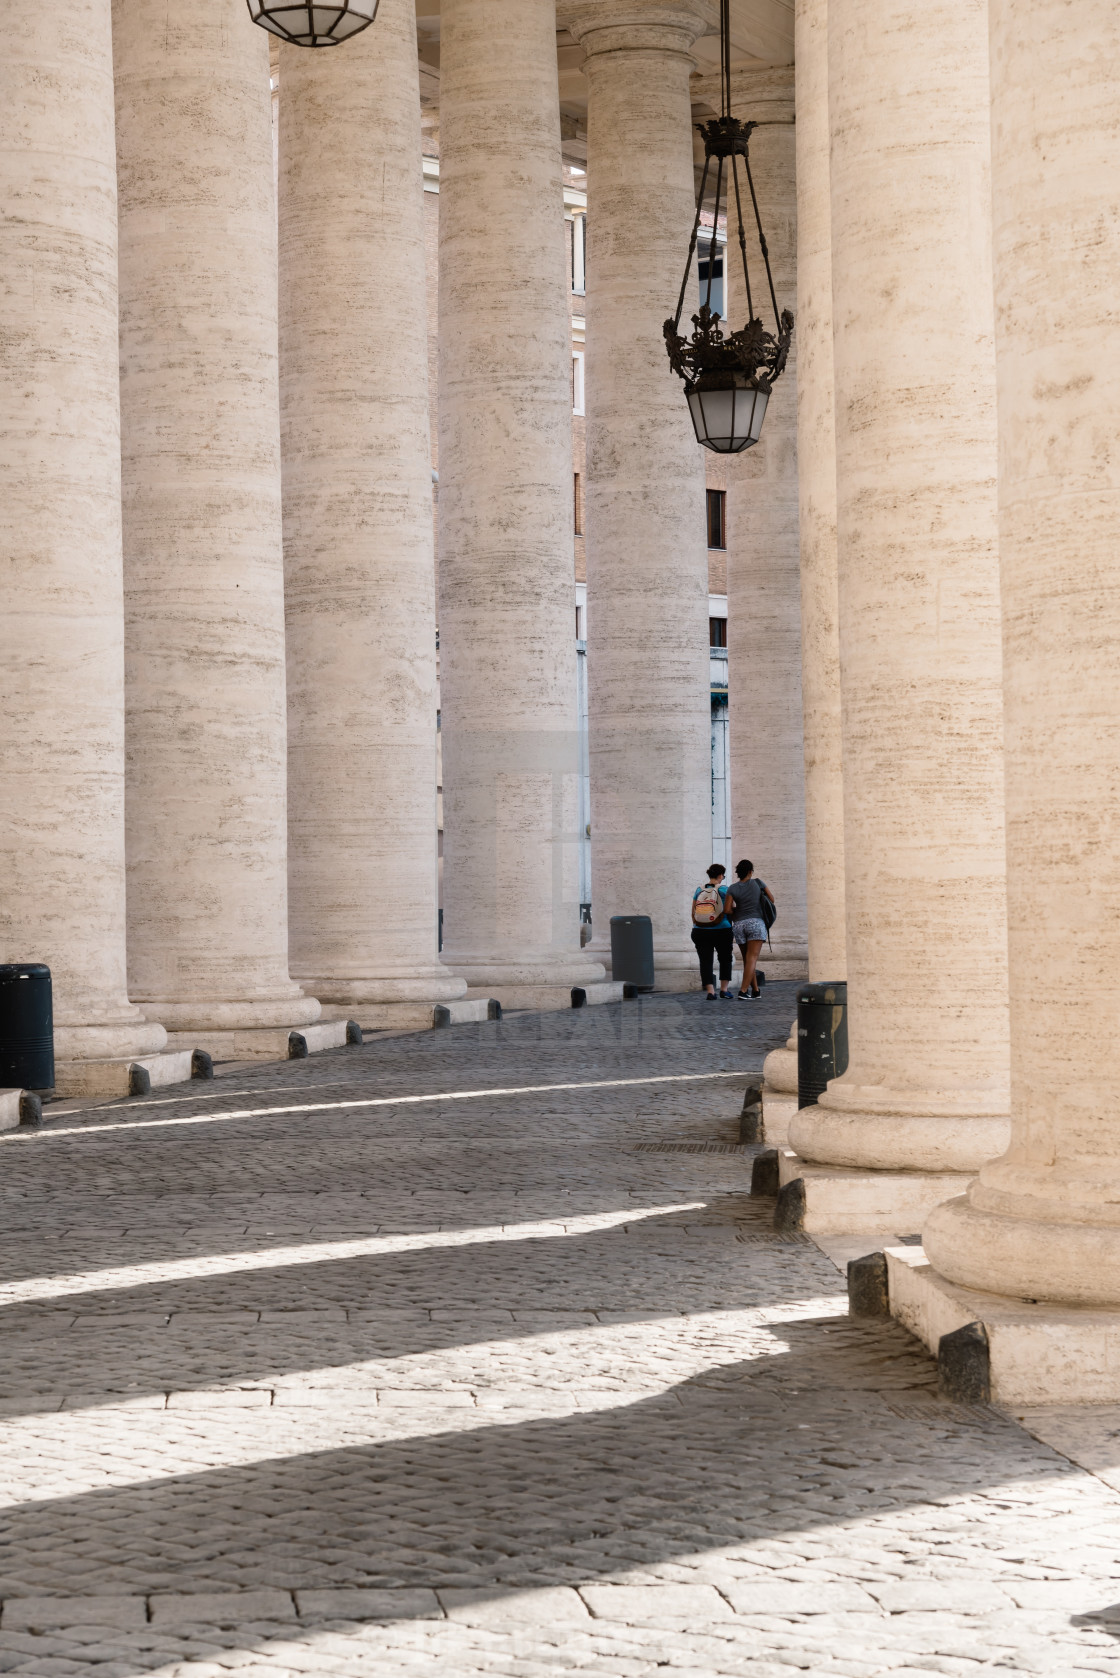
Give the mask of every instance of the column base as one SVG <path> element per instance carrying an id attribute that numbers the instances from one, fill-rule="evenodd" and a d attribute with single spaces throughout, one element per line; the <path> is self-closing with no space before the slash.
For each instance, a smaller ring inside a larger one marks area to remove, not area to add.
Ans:
<path id="1" fill-rule="evenodd" d="M 689 945 L 669 948 L 654 947 L 654 992 L 680 993 L 700 991 L 699 968 L 695 947 L 689 941 Z M 605 973 L 613 975 L 610 942 L 594 937 L 585 949 L 585 956 L 603 963 Z"/>
<path id="2" fill-rule="evenodd" d="M 283 1031 L 298 1030 L 314 1024 L 321 1016 L 321 1002 L 293 985 L 291 991 L 276 998 L 233 1000 L 199 998 L 184 1001 L 144 1000 L 140 1005 L 149 1020 L 158 1020 L 170 1034 L 179 1037 L 188 1034 L 194 1036 L 196 1046 L 208 1047 L 202 1040 L 205 1035 L 255 1032 L 261 1030 Z"/>
<path id="3" fill-rule="evenodd" d="M 860 1109 L 841 1104 L 843 1084 L 832 1083 L 819 1102 L 801 1109 L 790 1130 L 791 1143 L 802 1157 L 820 1165 L 840 1166 L 868 1172 L 964 1173 L 974 1177 L 983 1165 L 1005 1152 L 1010 1142 L 1010 1116 L 974 1112 L 970 1114 L 905 1111 L 902 1106 Z"/>
<path id="4" fill-rule="evenodd" d="M 344 977 L 320 978 L 293 975 L 306 996 L 317 998 L 324 1009 L 321 1017 L 339 1018 L 342 1010 L 349 1010 L 348 1018 L 359 1019 L 360 1011 L 382 1006 L 398 1006 L 427 1007 L 459 1001 L 465 996 L 467 985 L 464 979 L 439 964 L 402 974 L 351 978 Z"/>
<path id="5" fill-rule="evenodd" d="M 762 1109 L 762 1134 L 760 1138 L 768 1147 L 788 1147 L 790 1127 L 798 1112 L 798 1094 L 770 1088 L 768 1084 L 764 1084 L 761 1091 Z"/>
<path id="6" fill-rule="evenodd" d="M 968 1174 L 894 1171 L 866 1171 L 807 1162 L 790 1147 L 779 1148 L 779 1198 L 777 1216 L 785 1227 L 799 1228 L 810 1234 L 919 1233 L 929 1213 L 944 1200 L 963 1193 L 972 1179 Z"/>
<path id="7" fill-rule="evenodd" d="M 781 956 L 770 952 L 764 947 L 758 958 L 758 966 L 765 974 L 768 981 L 778 982 L 783 981 L 802 982 L 808 980 L 808 963 L 807 956 Z"/>
<path id="8" fill-rule="evenodd" d="M 944 1397 L 979 1397 L 1004 1406 L 1111 1403 L 1120 1402 L 1120 1310 L 1015 1300 L 952 1283 L 932 1268 L 921 1246 L 886 1247 L 890 1314 L 938 1356 Z M 971 1329 L 963 1344 L 973 1347 L 971 1381 L 961 1383 L 960 1352 L 943 1345 L 943 1337 Z"/>
<path id="9" fill-rule="evenodd" d="M 798 1093 L 798 1062 L 796 1028 L 796 1021 L 790 1036 L 784 1046 L 770 1052 L 764 1060 L 763 1074 L 766 1085 L 774 1091 L 791 1094 L 796 1097 Z"/>
<path id="10" fill-rule="evenodd" d="M 1120 1308 L 1120 1228 L 1105 1219 L 1114 1209 L 1102 1201 L 1100 1188 L 1089 1183 L 1078 1206 L 1049 1203 L 1050 1216 L 1031 1216 L 1032 1207 L 1022 1202 L 993 1211 L 983 1204 L 984 1198 L 1002 1199 L 990 1186 L 987 1171 L 965 1197 L 937 1207 L 923 1231 L 930 1260 L 964 1288 L 991 1288 L 996 1296 L 1014 1301 L 1037 1298 L 1073 1308 Z M 990 1174 L 1015 1171 L 1001 1161 Z"/>
<path id="11" fill-rule="evenodd" d="M 547 952 L 529 952 L 519 961 L 505 961 L 492 956 L 446 948 L 442 959 L 450 975 L 465 980 L 468 996 L 476 998 L 485 994 L 503 1001 L 502 992 L 511 988 L 568 989 L 598 984 L 606 980 L 606 969 L 594 956 L 583 951 L 552 955 Z"/>
<path id="12" fill-rule="evenodd" d="M 204 1050 L 216 1061 L 243 1060 L 269 1061 L 304 1058 L 308 1055 L 346 1046 L 350 1038 L 347 1020 L 302 1025 L 294 1029 L 284 1026 L 221 1030 L 204 1030 L 169 1033 L 169 1046 L 176 1049 L 197 1048 Z"/>

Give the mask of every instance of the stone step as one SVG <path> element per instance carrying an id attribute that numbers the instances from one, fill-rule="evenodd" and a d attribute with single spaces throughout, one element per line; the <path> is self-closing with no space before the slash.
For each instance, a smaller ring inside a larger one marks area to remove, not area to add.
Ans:
<path id="1" fill-rule="evenodd" d="M 259 1027 L 218 1031 L 200 1031 L 169 1034 L 168 1047 L 178 1051 L 200 1049 L 216 1060 L 271 1060 L 298 1059 L 327 1050 L 343 1047 L 354 1038 L 350 1020 L 339 1019 L 319 1022 L 294 1029 L 279 1027 Z"/>
<path id="2" fill-rule="evenodd" d="M 421 1031 L 468 1023 L 477 1023 L 500 1017 L 500 1005 L 486 993 L 441 1004 L 427 1002 L 353 1003 L 346 1009 L 329 1005 L 324 1007 L 323 1016 L 326 1021 L 346 1017 L 357 1022 L 363 1031 Z"/>
<path id="3" fill-rule="evenodd" d="M 583 986 L 502 984 L 492 987 L 492 993 L 505 1011 L 558 1011 L 619 1001 L 636 994 L 635 986 L 619 981 L 605 980 Z M 468 989 L 468 999 L 477 1000 L 489 994 L 482 990 Z"/>

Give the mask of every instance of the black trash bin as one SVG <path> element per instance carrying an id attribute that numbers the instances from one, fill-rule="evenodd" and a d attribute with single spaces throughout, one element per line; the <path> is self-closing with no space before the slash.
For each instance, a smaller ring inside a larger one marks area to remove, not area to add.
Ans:
<path id="1" fill-rule="evenodd" d="M 831 1079 L 841 1076 L 848 1067 L 848 1038 L 846 1008 L 846 982 L 806 984 L 799 989 L 797 999 L 798 1077 L 798 1109 L 817 1102 Z"/>
<path id="2" fill-rule="evenodd" d="M 643 915 L 617 915 L 610 918 L 612 980 L 626 982 L 640 989 L 653 990 L 655 983 L 652 922 L 650 917 Z"/>
<path id="3" fill-rule="evenodd" d="M 37 963 L 0 964 L 0 1087 L 19 1088 L 35 1091 L 51 1089 L 55 1085 L 51 973 L 48 966 Z"/>

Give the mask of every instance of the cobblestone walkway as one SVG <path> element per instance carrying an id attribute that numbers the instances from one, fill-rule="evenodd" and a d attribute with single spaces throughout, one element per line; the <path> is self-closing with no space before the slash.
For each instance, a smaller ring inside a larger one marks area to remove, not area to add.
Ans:
<path id="1" fill-rule="evenodd" d="M 730 1007 L 677 997 L 380 1041 L 305 1062 L 232 1073 L 208 1085 L 51 1117 L 43 1132 L 0 1137 L 0 1494 L 0 1669 L 29 1675 L 343 1675 L 738 1674 L 1120 1673 L 1108 1612 L 1120 1596 L 1120 1492 L 995 1412 L 939 1405 L 929 1359 L 895 1326 L 849 1322 L 840 1273 L 807 1239 L 773 1234 L 769 1206 L 748 1198 L 750 1151 L 736 1147 L 743 1083 L 788 1031 L 793 987 L 771 985 L 762 1004 Z"/>

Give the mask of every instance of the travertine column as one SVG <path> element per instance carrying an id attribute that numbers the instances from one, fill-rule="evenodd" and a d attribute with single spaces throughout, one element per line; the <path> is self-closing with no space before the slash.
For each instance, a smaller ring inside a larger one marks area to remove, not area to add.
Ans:
<path id="1" fill-rule="evenodd" d="M 804 764 L 805 877 L 810 980 L 825 982 L 846 977 L 843 804 L 836 538 L 836 479 L 832 331 L 832 286 L 827 53 L 828 0 L 798 0 L 796 11 L 796 317 L 797 467 L 800 567 L 800 670 Z M 796 1027 L 786 1046 L 767 1056 L 764 1071 L 770 1088 L 797 1091 Z"/>
<path id="2" fill-rule="evenodd" d="M 828 0 L 797 0 L 795 30 L 796 50 L 797 306 L 797 469 L 799 516 L 802 700 L 809 977 L 817 983 L 846 977 L 843 787 L 838 614 L 831 225 L 828 102 Z"/>
<path id="3" fill-rule="evenodd" d="M 573 599 L 570 319 L 566 278 L 554 0 L 444 0 L 441 18 L 439 421 L 439 605 L 444 792 L 444 962 L 502 1000 L 535 1000 L 534 987 L 565 987 L 603 978 L 603 970 L 579 950 L 578 753 Z"/>
<path id="4" fill-rule="evenodd" d="M 972 1171 L 1006 1146 L 1009 1101 L 994 373 L 990 276 L 987 42 L 984 6 L 937 0 L 886 0 L 872 14 L 860 0 L 830 0 L 829 37 L 839 572 L 850 1068 L 790 1129 L 797 1153 L 819 1163 Z"/>
<path id="5" fill-rule="evenodd" d="M 687 989 L 697 982 L 689 909 L 691 896 L 711 859 L 711 725 L 703 454 L 696 442 L 680 381 L 669 370 L 661 327 L 676 304 L 695 209 L 690 98 L 691 47 L 716 16 L 707 0 L 560 0 L 558 19 L 584 47 L 589 88 L 588 147 L 589 242 L 587 292 L 587 556 L 593 923 L 595 951 L 608 951 L 611 915 L 646 912 L 653 920 L 657 981 L 660 988 Z"/>
<path id="6" fill-rule="evenodd" d="M 1079 1304 L 1120 1305 L 1120 1100 L 1112 1061 L 1120 944 L 1120 825 L 1117 821 L 1120 703 L 1116 664 L 1120 625 L 1120 323 L 1116 306 L 1120 240 L 1116 163 L 1120 142 L 1120 15 L 1114 6 L 1072 10 L 1060 0 L 1038 0 L 1025 23 L 1013 0 L 991 0 L 996 335 L 1000 434 L 1000 522 L 1003 580 L 1011 996 L 1012 1142 L 1006 1157 L 984 1168 L 966 1199 L 949 1202 L 930 1217 L 923 1241 L 934 1268 L 959 1283 L 997 1293 Z"/>
<path id="7" fill-rule="evenodd" d="M 467 987 L 437 961 L 436 640 L 419 87 L 414 0 L 381 0 L 376 24 L 337 52 L 280 47 L 280 341 L 289 713 L 289 846 L 291 972 L 321 1002 L 364 1008 L 362 1020 L 389 1022 L 411 1006 L 454 999 Z"/>
<path id="8" fill-rule="evenodd" d="M 111 30 L 109 0 L 77 0 L 74 5 L 36 7 L 5 33 L 0 87 L 0 595 L 0 962 L 45 961 L 53 969 L 58 1087 L 70 1094 L 88 1086 L 92 1069 L 79 1063 L 158 1052 L 167 1035 L 128 1002 L 125 968 L 124 717 L 117 343 L 117 245 Z"/>
<path id="9" fill-rule="evenodd" d="M 729 707 L 734 858 L 749 857 L 777 900 L 778 916 L 762 961 L 769 977 L 804 978 L 808 970 L 805 798 L 802 717 L 801 591 L 799 563 L 797 409 L 799 333 L 796 329 L 788 367 L 773 389 L 759 445 L 729 461 L 728 584 Z M 797 311 L 797 204 L 795 174 L 794 72 L 791 66 L 733 74 L 732 107 L 735 116 L 760 123 L 750 139 L 750 160 L 779 308 Z M 777 330 L 745 179 L 741 188 L 754 310 L 770 331 Z M 745 325 L 747 309 L 732 194 L 725 265 L 730 326 Z M 706 104 L 719 110 L 719 80 L 707 77 L 700 85 Z"/>
<path id="10" fill-rule="evenodd" d="M 171 10 L 160 0 L 114 0 L 118 159 L 120 176 L 121 378 L 126 610 L 130 981 L 137 1000 L 175 1029 L 206 1033 L 233 1027 L 301 1025 L 317 1018 L 320 1006 L 290 981 L 287 970 L 286 767 L 274 192 L 267 34 L 252 24 L 240 0 L 202 0 Z M 344 311 L 348 300 L 329 296 L 324 305 Z"/>

